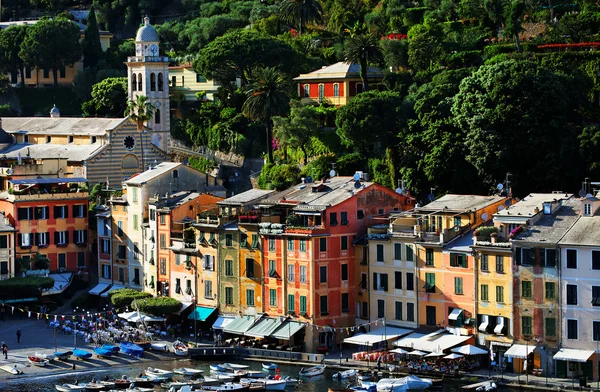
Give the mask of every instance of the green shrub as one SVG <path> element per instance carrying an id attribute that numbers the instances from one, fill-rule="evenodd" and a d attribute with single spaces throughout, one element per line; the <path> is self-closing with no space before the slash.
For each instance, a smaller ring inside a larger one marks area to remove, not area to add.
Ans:
<path id="1" fill-rule="evenodd" d="M 42 277 L 33 276 L 29 277 L 17 277 L 0 281 L 0 294 L 8 294 L 12 295 L 17 294 L 21 297 L 27 297 L 29 296 L 34 297 L 40 296 L 43 289 L 48 289 L 54 287 L 54 279 L 47 277 Z"/>
<path id="2" fill-rule="evenodd" d="M 173 298 L 167 297 L 157 297 L 153 298 L 149 298 L 139 301 L 138 302 L 139 310 L 145 313 L 151 314 L 159 316 L 165 315 L 179 311 L 181 307 L 181 302 Z"/>
<path id="3" fill-rule="evenodd" d="M 313 181 L 318 181 L 324 177 L 328 176 L 328 174 L 332 167 L 332 163 L 336 161 L 335 157 L 331 155 L 323 155 L 311 161 L 306 165 L 302 171 L 302 176 L 307 177 L 309 176 L 313 178 Z"/>
<path id="4" fill-rule="evenodd" d="M 134 299 L 146 299 L 153 296 L 149 293 L 141 292 L 133 289 L 125 288 L 123 289 L 115 290 L 109 293 L 111 303 L 117 308 L 120 308 L 131 305 Z"/>
<path id="5" fill-rule="evenodd" d="M 484 240 L 489 240 L 492 233 L 496 233 L 498 232 L 498 228 L 493 226 L 483 226 L 476 229 L 475 234 L 481 240 L 486 241 Z"/>
<path id="6" fill-rule="evenodd" d="M 408 8 L 404 11 L 403 16 L 403 21 L 406 26 L 413 26 L 422 22 L 425 12 L 430 9 L 427 7 L 411 7 L 413 8 Z"/>
<path id="7" fill-rule="evenodd" d="M 447 62 L 448 67 L 456 69 L 461 68 L 481 65 L 483 61 L 482 56 L 482 52 L 478 50 L 474 50 L 470 51 L 464 51 L 458 52 L 453 54 L 448 57 Z"/>

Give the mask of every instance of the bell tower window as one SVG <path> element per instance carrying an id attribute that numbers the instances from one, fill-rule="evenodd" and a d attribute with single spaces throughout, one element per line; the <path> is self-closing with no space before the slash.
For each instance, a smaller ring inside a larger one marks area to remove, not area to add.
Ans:
<path id="1" fill-rule="evenodd" d="M 140 72 L 138 75 L 138 91 L 143 91 L 142 85 L 143 87 L 142 79 L 142 75 Z"/>
<path id="2" fill-rule="evenodd" d="M 162 73 L 158 73 L 158 91 L 163 91 L 164 88 L 163 75 Z"/>
<path id="3" fill-rule="evenodd" d="M 155 124 L 160 124 L 161 122 L 161 114 L 160 109 L 156 109 L 154 115 L 155 120 Z"/>
<path id="4" fill-rule="evenodd" d="M 155 73 L 151 73 L 150 76 L 150 91 L 156 91 L 156 75 Z"/>
<path id="5" fill-rule="evenodd" d="M 136 91 L 137 89 L 137 77 L 135 73 L 132 74 L 131 85 L 132 91 Z"/>

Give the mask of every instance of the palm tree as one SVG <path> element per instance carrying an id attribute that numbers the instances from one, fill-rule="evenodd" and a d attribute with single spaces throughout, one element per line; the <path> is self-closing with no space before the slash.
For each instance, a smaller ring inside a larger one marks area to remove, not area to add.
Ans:
<path id="1" fill-rule="evenodd" d="M 275 116 L 283 116 L 289 111 L 289 96 L 288 92 L 290 87 L 288 81 L 281 72 L 275 68 L 269 67 L 264 68 L 257 68 L 248 78 L 247 98 L 242 107 L 242 111 L 245 116 L 252 120 L 262 122 L 266 128 L 268 158 L 269 162 L 273 163 L 273 156 L 272 135 L 273 125 L 272 118 Z"/>
<path id="2" fill-rule="evenodd" d="M 368 67 L 370 62 L 378 62 L 381 58 L 381 51 L 377 37 L 372 33 L 356 35 L 349 39 L 348 43 L 345 50 L 345 60 L 349 63 L 358 63 L 360 66 L 360 76 L 362 80 L 364 92 L 368 90 L 368 79 L 367 81 Z"/>
<path id="3" fill-rule="evenodd" d="M 127 102 L 127 106 L 125 110 L 125 115 L 133 119 L 136 123 L 140 139 L 140 143 L 142 162 L 142 171 L 145 171 L 145 163 L 144 154 L 143 137 L 144 123 L 152 119 L 156 108 L 148 100 L 147 96 L 143 95 L 138 95 L 135 100 L 130 100 Z"/>
<path id="4" fill-rule="evenodd" d="M 282 19 L 291 24 L 296 26 L 301 34 L 305 28 L 307 23 L 318 23 L 322 21 L 323 10 L 318 0 L 283 0 L 280 6 L 280 11 Z"/>

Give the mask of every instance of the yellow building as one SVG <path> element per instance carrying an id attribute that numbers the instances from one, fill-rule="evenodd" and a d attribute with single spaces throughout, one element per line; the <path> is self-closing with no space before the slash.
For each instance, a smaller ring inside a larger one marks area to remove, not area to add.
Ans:
<path id="1" fill-rule="evenodd" d="M 35 87 L 52 86 L 54 82 L 52 71 L 51 69 L 39 69 L 32 67 L 25 67 L 24 85 Z M 78 71 L 83 70 L 83 62 L 81 59 L 72 66 L 66 67 L 58 71 L 58 85 L 71 86 Z M 100 31 L 99 36 L 102 49 L 105 52 L 110 46 L 110 40 L 115 35 L 106 31 Z M 0 30 L 16 25 L 32 25 L 38 22 L 38 20 L 29 20 L 25 21 L 20 21 L 0 22 Z M 19 73 L 8 74 L 10 81 L 14 85 L 21 83 L 23 75 Z M 75 22 L 81 28 L 81 40 L 84 36 L 85 25 Z"/>
<path id="2" fill-rule="evenodd" d="M 182 64 L 184 65 L 172 66 L 169 67 L 169 83 L 171 94 L 179 93 L 183 93 L 187 101 L 196 101 L 200 99 L 203 100 L 214 101 L 215 99 L 214 95 L 219 87 L 219 83 L 213 80 L 208 80 L 201 75 L 195 72 L 191 64 Z"/>

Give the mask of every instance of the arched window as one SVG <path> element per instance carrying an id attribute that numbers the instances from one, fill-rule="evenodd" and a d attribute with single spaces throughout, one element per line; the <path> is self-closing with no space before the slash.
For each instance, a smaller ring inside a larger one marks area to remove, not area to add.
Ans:
<path id="1" fill-rule="evenodd" d="M 133 169 L 138 170 L 139 168 L 139 161 L 137 157 L 133 154 L 126 154 L 122 160 L 122 169 Z"/>
<path id="2" fill-rule="evenodd" d="M 150 91 L 156 91 L 156 75 L 155 73 L 151 73 L 150 76 Z"/>
<path id="3" fill-rule="evenodd" d="M 304 97 L 310 97 L 310 86 L 309 84 L 305 84 L 304 87 Z"/>
<path id="4" fill-rule="evenodd" d="M 161 122 L 161 114 L 160 109 L 156 109 L 154 114 L 155 124 L 160 124 Z"/>
<path id="5" fill-rule="evenodd" d="M 143 86 L 142 75 L 140 72 L 138 75 L 138 91 L 143 91 Z"/>
<path id="6" fill-rule="evenodd" d="M 132 74 L 131 85 L 132 91 L 136 91 L 137 87 L 137 77 L 135 73 Z"/>
<path id="7" fill-rule="evenodd" d="M 335 83 L 334 86 L 334 97 L 339 97 L 339 83 Z"/>
<path id="8" fill-rule="evenodd" d="M 321 103 L 324 99 L 324 84 L 319 84 L 318 89 L 319 96 L 319 100 Z"/>
<path id="9" fill-rule="evenodd" d="M 158 73 L 158 91 L 163 91 L 164 82 L 163 81 L 163 75 L 162 73 Z"/>

